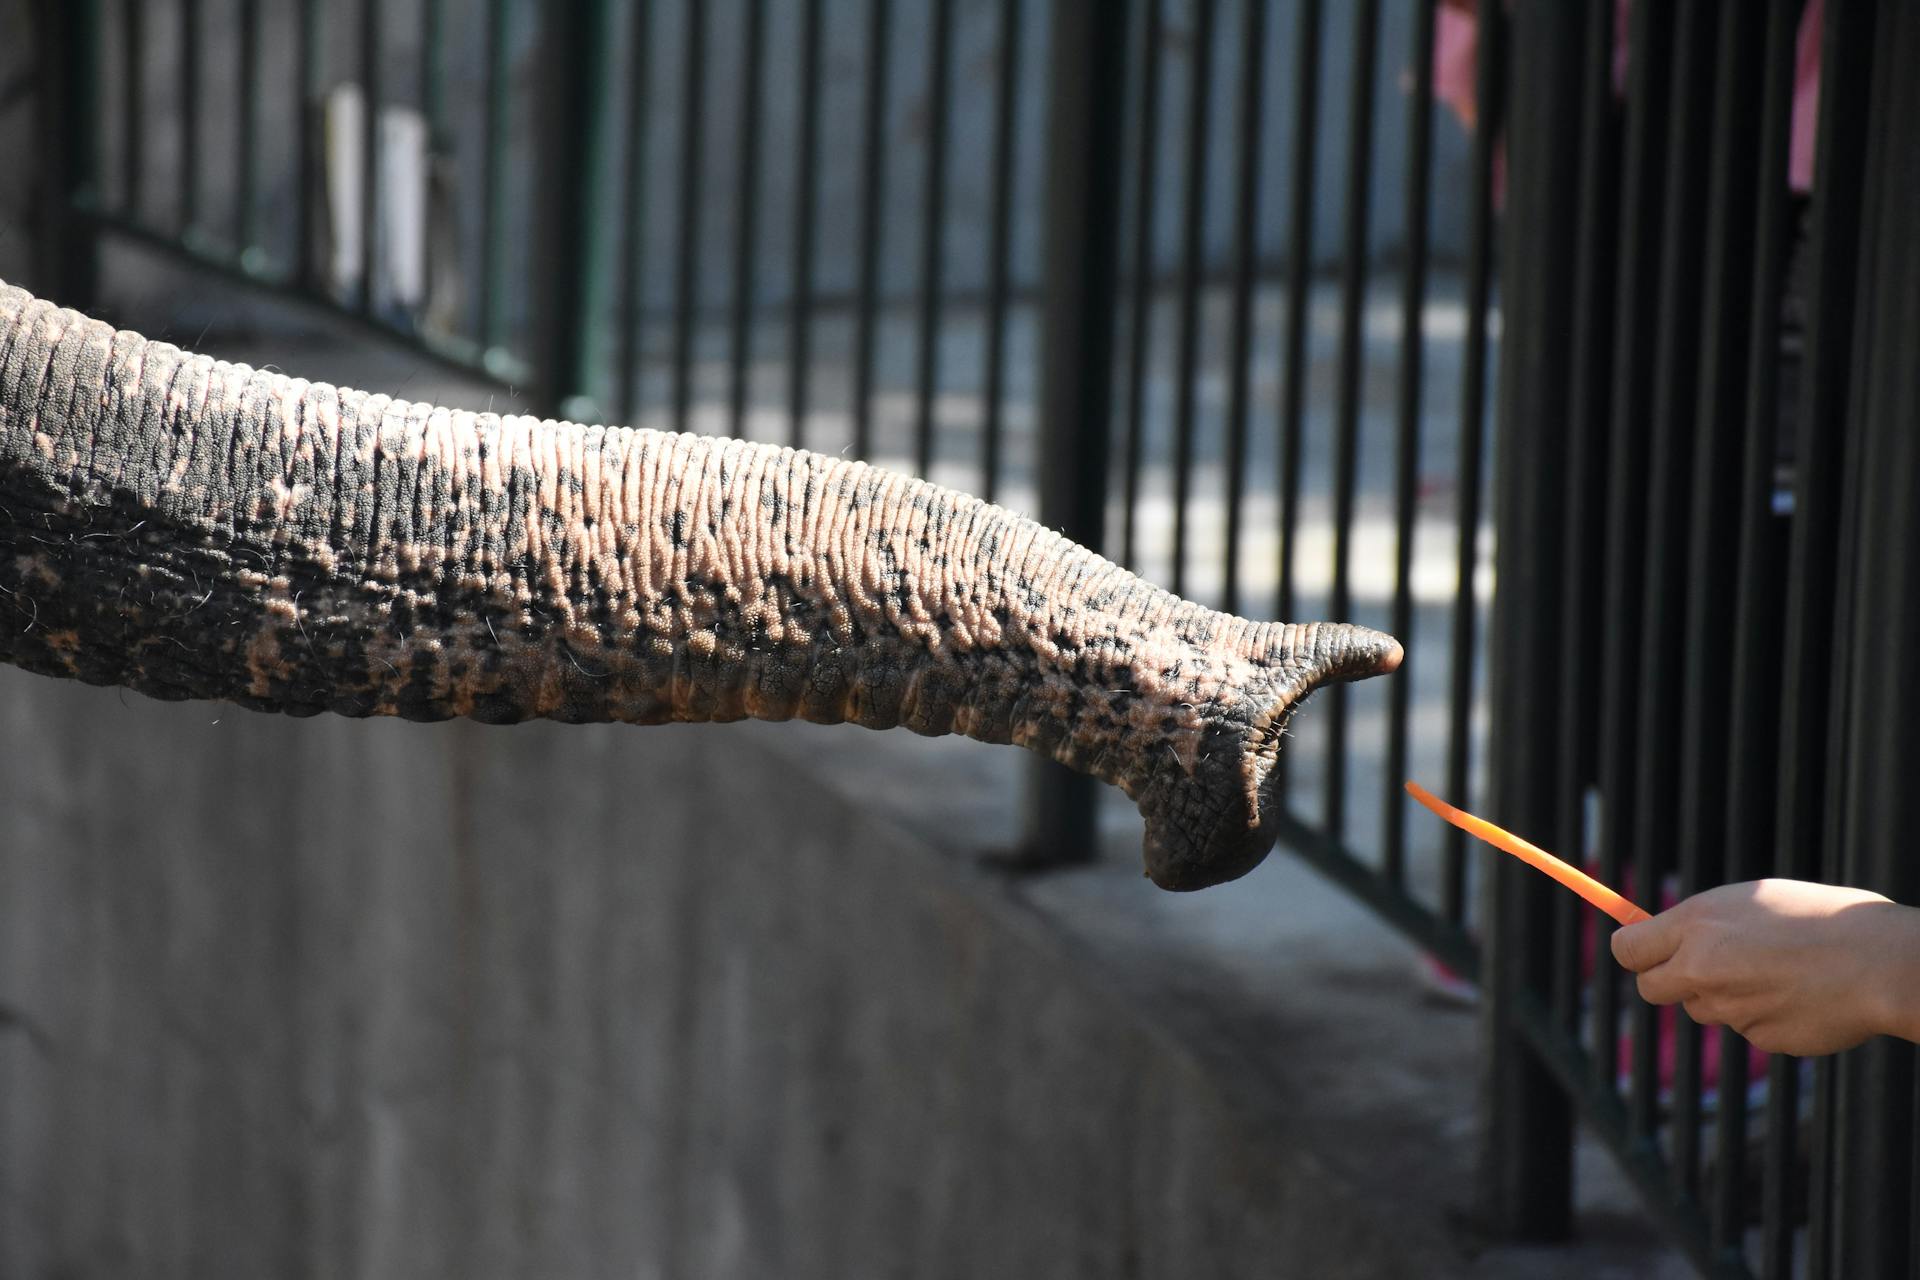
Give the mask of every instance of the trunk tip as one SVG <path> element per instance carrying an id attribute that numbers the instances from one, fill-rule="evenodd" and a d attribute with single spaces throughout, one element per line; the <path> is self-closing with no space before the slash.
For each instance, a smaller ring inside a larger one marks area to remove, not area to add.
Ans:
<path id="1" fill-rule="evenodd" d="M 1391 674 L 1400 668 L 1405 658 L 1403 646 L 1391 635 L 1360 626 L 1345 625 L 1330 647 L 1328 668 L 1325 678 L 1332 681 L 1350 681 Z"/>

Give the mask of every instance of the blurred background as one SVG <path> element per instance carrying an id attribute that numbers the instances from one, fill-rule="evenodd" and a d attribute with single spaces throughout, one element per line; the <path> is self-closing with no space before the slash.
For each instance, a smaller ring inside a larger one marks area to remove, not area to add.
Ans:
<path id="1" fill-rule="evenodd" d="M 1754 827 L 1752 778 L 1801 796 L 1865 786 L 1807 726 L 1841 721 L 1848 685 L 1804 680 L 1855 634 L 1801 635 L 1846 597 L 1859 518 L 1838 496 L 1877 440 L 1850 409 L 1846 312 L 1875 255 L 1867 180 L 1901 144 L 1887 62 L 1915 22 L 1895 4 L 1514 4 L 1291 0 L 0 0 L 0 278 L 192 350 L 418 400 L 749 437 L 868 458 L 1003 502 L 1204 603 L 1252 617 L 1349 619 L 1398 634 L 1410 657 L 1396 677 L 1319 695 L 1292 728 L 1281 851 L 1251 878 L 1195 897 L 1157 894 L 1139 876 L 1139 818 L 1125 799 L 1009 750 L 805 725 L 515 727 L 284 720 L 0 674 L 0 1276 L 1818 1274 L 1833 1260 L 1913 1248 L 1895 1227 L 1849 1226 L 1848 1178 L 1912 1187 L 1848 1143 L 1842 1081 L 1655 1015 L 1616 980 L 1590 913 L 1488 865 L 1400 794 L 1411 776 L 1661 899 L 1763 869 L 1895 877 L 1790 805 Z M 1913 1118 L 1910 1061 L 1852 1096 L 1904 1100 L 1892 1131 Z M 1748 633 L 1778 642 L 1717 664 Z"/>

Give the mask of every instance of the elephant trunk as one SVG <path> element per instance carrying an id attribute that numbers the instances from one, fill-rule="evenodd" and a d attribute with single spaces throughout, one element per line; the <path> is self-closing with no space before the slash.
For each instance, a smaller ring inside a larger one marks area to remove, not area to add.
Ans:
<path id="1" fill-rule="evenodd" d="M 1380 633 L 1343 625 L 1252 623 L 1180 600 L 1036 524 L 966 496 L 854 462 L 741 441 L 450 411 L 221 363 L 105 326 L 0 284 L 0 658 L 37 672 L 132 688 L 160 698 L 222 698 L 261 710 L 438 719 L 666 722 L 794 717 L 1022 744 L 1124 788 L 1147 817 L 1147 872 L 1166 888 L 1196 888 L 1245 873 L 1272 845 L 1273 766 L 1286 717 L 1317 684 L 1392 671 L 1400 646 Z"/>

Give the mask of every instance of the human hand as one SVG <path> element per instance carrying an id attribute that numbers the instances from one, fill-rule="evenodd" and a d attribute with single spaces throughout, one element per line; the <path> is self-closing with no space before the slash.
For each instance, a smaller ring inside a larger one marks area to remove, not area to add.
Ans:
<path id="1" fill-rule="evenodd" d="M 1689 1016 L 1703 1025 L 1728 1025 L 1763 1051 L 1807 1056 L 1841 1051 L 1882 1032 L 1920 1041 L 1920 911 L 1863 890 L 1776 879 L 1727 885 L 1690 897 L 1650 920 L 1621 928 L 1611 936 L 1614 957 L 1637 975 L 1640 994 L 1654 1004 L 1682 1003 Z"/>

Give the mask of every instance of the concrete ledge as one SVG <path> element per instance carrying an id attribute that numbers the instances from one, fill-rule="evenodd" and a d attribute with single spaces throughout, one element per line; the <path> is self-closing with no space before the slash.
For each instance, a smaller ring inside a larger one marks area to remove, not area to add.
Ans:
<path id="1" fill-rule="evenodd" d="M 1420 1006 L 1381 927 L 1288 860 L 1233 889 L 1180 898 L 1153 891 L 1126 862 L 1018 879 L 979 867 L 1016 752 L 802 725 L 637 729 L 290 721 L 201 704 L 173 705 L 0 671 L 0 1004 L 13 1020 L 0 1028 L 0 1274 L 27 1276 L 1297 1276 L 1486 1273 L 1449 1220 L 1469 1156 L 1471 1019 Z"/>

